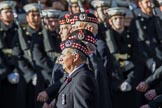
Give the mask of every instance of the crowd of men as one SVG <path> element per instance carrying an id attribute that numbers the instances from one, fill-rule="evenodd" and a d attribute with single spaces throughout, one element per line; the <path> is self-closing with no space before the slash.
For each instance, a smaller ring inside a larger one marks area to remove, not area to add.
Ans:
<path id="1" fill-rule="evenodd" d="M 11 1 L 3 0 L 0 3 L 0 107 L 3 108 L 161 108 L 162 100 L 162 86 L 161 82 L 162 74 L 162 8 L 161 10 L 162 0 L 137 0 L 136 2 L 129 0 L 125 1 L 121 0 L 55 0 L 51 3 L 53 7 L 48 7 L 49 3 L 47 5 L 48 0 L 39 0 L 35 2 L 31 0 L 29 2 L 22 5 L 20 0 Z"/>

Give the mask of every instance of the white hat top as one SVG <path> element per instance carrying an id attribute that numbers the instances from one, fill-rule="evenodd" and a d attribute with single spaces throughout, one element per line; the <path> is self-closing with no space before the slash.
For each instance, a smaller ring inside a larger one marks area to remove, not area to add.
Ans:
<path id="1" fill-rule="evenodd" d="M 60 13 L 61 11 L 60 10 L 52 9 L 46 9 L 42 11 L 43 16 L 46 17 L 50 17 L 59 18 Z"/>
<path id="2" fill-rule="evenodd" d="M 4 1 L 0 2 L 0 10 L 8 8 L 11 8 L 16 6 L 16 2 L 14 1 Z"/>
<path id="3" fill-rule="evenodd" d="M 106 0 L 108 1 L 102 0 L 93 0 L 91 3 L 91 4 L 94 8 L 106 6 L 110 6 L 110 1 Z"/>
<path id="4" fill-rule="evenodd" d="M 121 15 L 125 16 L 126 14 L 126 8 L 122 7 L 113 7 L 106 10 L 106 11 L 109 17 L 111 17 L 115 15 Z"/>

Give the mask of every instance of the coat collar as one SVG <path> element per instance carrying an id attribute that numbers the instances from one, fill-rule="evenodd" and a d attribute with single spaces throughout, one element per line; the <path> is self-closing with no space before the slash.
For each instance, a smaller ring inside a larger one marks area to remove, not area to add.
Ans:
<path id="1" fill-rule="evenodd" d="M 27 26 L 27 31 L 30 35 L 31 36 L 36 33 L 41 32 L 41 28 L 37 29 L 33 29 L 29 26 Z"/>
<path id="2" fill-rule="evenodd" d="M 81 68 L 77 69 L 71 76 L 71 80 L 73 80 L 74 77 L 80 72 L 84 70 L 87 70 L 88 68 L 88 67 L 85 63 Z M 58 95 L 66 86 L 67 85 L 71 82 L 68 82 L 67 84 L 66 79 L 59 90 Z"/>
<path id="3" fill-rule="evenodd" d="M 3 31 L 7 31 L 8 30 L 14 26 L 14 23 L 9 24 L 11 25 L 5 25 L 1 20 L 0 24 L 1 28 Z"/>

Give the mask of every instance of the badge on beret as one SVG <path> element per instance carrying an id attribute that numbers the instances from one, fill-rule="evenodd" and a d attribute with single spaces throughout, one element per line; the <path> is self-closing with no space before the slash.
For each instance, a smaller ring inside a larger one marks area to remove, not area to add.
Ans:
<path id="1" fill-rule="evenodd" d="M 65 21 L 67 22 L 65 23 L 69 23 L 69 21 L 70 21 L 67 17 Z"/>
<path id="2" fill-rule="evenodd" d="M 80 20 L 86 20 L 87 18 L 87 14 L 80 14 L 79 17 Z"/>
<path id="3" fill-rule="evenodd" d="M 65 14 L 65 19 L 66 23 L 69 23 L 70 21 L 70 14 Z"/>
<path id="4" fill-rule="evenodd" d="M 78 39 L 83 40 L 85 37 L 85 35 L 81 29 L 78 34 Z"/>
<path id="5" fill-rule="evenodd" d="M 70 47 L 72 45 L 72 41 L 71 40 L 67 40 L 65 43 L 65 47 Z"/>

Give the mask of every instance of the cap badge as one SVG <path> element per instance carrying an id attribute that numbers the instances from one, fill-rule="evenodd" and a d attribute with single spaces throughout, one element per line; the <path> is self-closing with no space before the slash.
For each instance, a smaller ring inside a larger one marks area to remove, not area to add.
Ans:
<path id="1" fill-rule="evenodd" d="M 80 20 L 86 20 L 87 19 L 87 15 L 85 14 L 80 14 L 79 17 Z"/>
<path id="2" fill-rule="evenodd" d="M 78 38 L 81 40 L 83 40 L 85 37 L 85 35 L 81 29 L 78 34 Z"/>
<path id="3" fill-rule="evenodd" d="M 65 47 L 69 47 L 72 46 L 72 41 L 69 40 L 65 42 Z"/>

